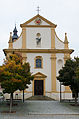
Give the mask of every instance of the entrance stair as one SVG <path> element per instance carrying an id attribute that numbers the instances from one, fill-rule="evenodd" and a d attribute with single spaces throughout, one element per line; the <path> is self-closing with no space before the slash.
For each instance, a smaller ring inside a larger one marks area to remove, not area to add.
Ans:
<path id="1" fill-rule="evenodd" d="M 50 101 L 55 100 L 51 98 L 46 96 L 30 96 L 32 97 L 25 99 L 28 100 L 46 100 Z"/>

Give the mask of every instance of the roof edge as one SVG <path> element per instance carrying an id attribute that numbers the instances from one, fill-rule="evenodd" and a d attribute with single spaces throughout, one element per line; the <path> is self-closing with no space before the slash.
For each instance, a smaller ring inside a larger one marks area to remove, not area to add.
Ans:
<path id="1" fill-rule="evenodd" d="M 46 22 L 50 25 L 52 25 L 56 28 L 58 26 L 45 18 L 38 14 L 37 15 L 25 22 L 25 23 L 19 25 L 22 27 L 26 26 L 26 25 L 38 17 L 45 21 Z M 37 24 L 37 26 L 38 26 L 38 25 Z"/>
<path id="2" fill-rule="evenodd" d="M 56 38 L 57 37 L 60 42 L 64 43 L 57 35 L 55 31 Z"/>
<path id="3" fill-rule="evenodd" d="M 42 53 L 68 53 L 70 54 L 75 51 L 72 49 L 3 49 L 3 50 L 6 56 L 7 53 L 17 52 L 28 53 L 39 53 L 37 52 Z"/>

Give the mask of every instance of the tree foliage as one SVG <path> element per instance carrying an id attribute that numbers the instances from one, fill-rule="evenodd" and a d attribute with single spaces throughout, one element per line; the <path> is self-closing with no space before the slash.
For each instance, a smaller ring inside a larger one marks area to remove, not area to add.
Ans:
<path id="1" fill-rule="evenodd" d="M 26 63 L 22 64 L 22 57 L 18 54 L 12 54 L 8 56 L 10 57 L 5 60 L 3 65 L 1 66 L 0 67 L 0 79 L 1 87 L 3 88 L 3 92 L 5 93 L 9 93 L 10 95 L 10 113 L 11 111 L 12 105 L 12 101 L 13 93 L 18 90 L 23 90 L 27 88 L 28 88 L 28 86 L 31 82 L 32 79 L 33 81 L 33 77 L 30 71 L 30 67 L 29 63 Z"/>
<path id="2" fill-rule="evenodd" d="M 65 67 L 61 67 L 63 68 L 59 71 L 59 76 L 57 78 L 61 83 L 61 84 L 65 86 L 69 86 L 72 91 L 75 95 L 77 95 L 79 91 L 79 58 L 77 57 L 78 58 L 74 58 L 74 60 L 71 59 L 67 60 L 64 66 Z"/>
<path id="3" fill-rule="evenodd" d="M 0 77 L 1 87 L 3 88 L 3 92 L 6 93 L 12 93 L 19 89 L 20 90 L 22 90 L 28 88 L 28 84 L 32 83 L 29 81 L 33 80 L 33 76 L 31 76 L 30 67 L 29 63 L 22 64 L 22 60 L 21 56 L 15 54 L 11 54 L 9 58 L 7 59 L 9 60 L 5 60 L 4 64 L 1 66 L 0 67 Z"/>

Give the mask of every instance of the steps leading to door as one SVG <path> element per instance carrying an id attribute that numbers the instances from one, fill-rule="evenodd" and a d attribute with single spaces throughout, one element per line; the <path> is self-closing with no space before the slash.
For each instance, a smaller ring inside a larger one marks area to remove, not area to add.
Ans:
<path id="1" fill-rule="evenodd" d="M 55 100 L 51 98 L 46 96 L 32 96 L 32 97 L 25 99 L 28 100 L 51 100 L 49 101 L 53 100 Z"/>

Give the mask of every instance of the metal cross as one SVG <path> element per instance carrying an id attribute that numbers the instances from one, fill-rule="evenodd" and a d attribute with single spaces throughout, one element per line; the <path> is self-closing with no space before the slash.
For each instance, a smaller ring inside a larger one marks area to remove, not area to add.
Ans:
<path id="1" fill-rule="evenodd" d="M 40 9 L 40 7 L 38 5 L 37 10 L 38 15 L 40 10 L 39 7 Z"/>

